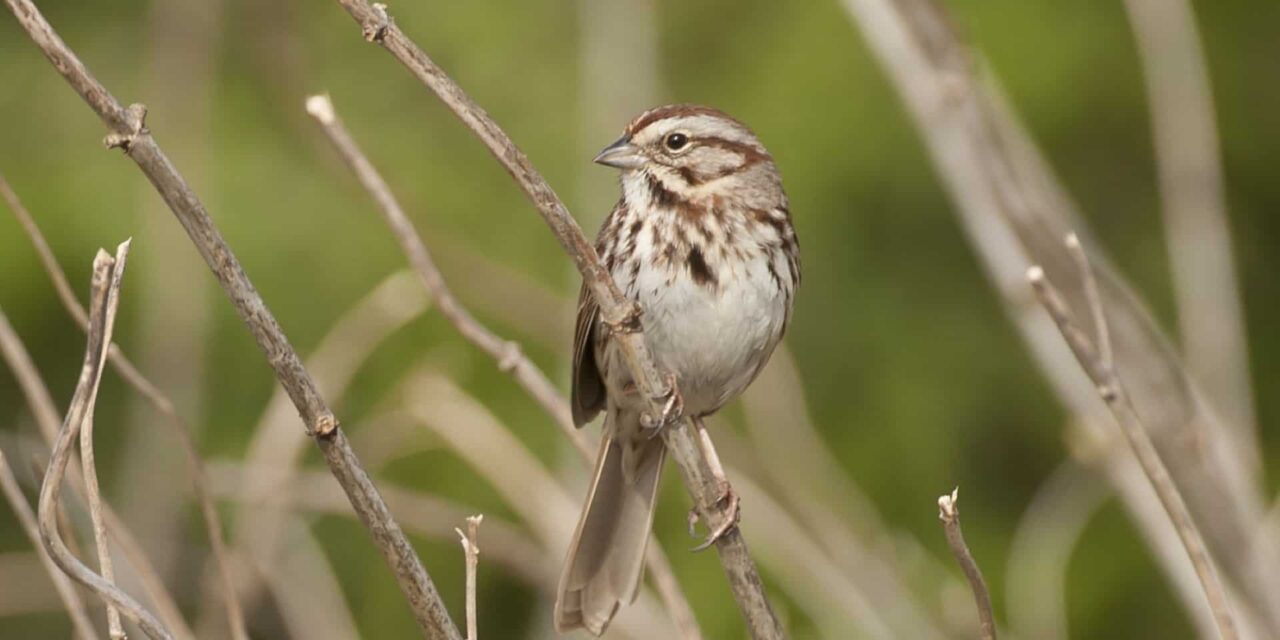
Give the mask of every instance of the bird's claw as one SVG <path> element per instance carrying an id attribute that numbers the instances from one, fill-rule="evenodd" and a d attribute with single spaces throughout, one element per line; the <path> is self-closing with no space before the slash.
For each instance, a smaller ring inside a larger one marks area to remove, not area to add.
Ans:
<path id="1" fill-rule="evenodd" d="M 661 428 L 673 424 L 683 416 L 684 402 L 676 383 L 676 378 L 674 374 L 668 373 L 666 377 L 666 391 L 656 399 L 664 400 L 664 402 L 660 417 L 655 418 L 647 412 L 641 415 L 641 426 L 651 431 L 650 437 L 654 437 L 661 433 Z"/>
<path id="2" fill-rule="evenodd" d="M 740 497 L 726 483 L 723 488 L 721 497 L 716 501 L 716 505 L 726 505 L 721 512 L 722 516 L 722 521 L 711 529 L 706 539 L 700 544 L 692 549 L 693 552 L 699 552 L 709 548 L 738 525 L 740 521 Z M 688 520 L 690 536 L 696 535 L 694 526 L 699 519 L 696 509 L 692 509 L 689 514 Z"/>

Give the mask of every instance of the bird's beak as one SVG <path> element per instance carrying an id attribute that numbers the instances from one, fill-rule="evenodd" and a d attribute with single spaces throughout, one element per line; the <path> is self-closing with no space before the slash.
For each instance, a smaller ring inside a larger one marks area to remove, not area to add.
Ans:
<path id="1" fill-rule="evenodd" d="M 632 144 L 630 136 L 625 135 L 604 149 L 594 158 L 594 162 L 603 165 L 625 170 L 639 168 L 643 163 L 643 157 L 640 152 L 640 148 Z"/>

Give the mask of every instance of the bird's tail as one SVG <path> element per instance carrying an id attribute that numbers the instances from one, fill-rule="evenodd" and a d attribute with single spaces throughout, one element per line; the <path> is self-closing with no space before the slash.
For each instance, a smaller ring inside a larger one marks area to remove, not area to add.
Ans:
<path id="1" fill-rule="evenodd" d="M 556 629 L 561 632 L 581 627 L 598 636 L 603 633 L 621 605 L 635 600 L 641 582 L 645 552 L 653 518 L 657 490 L 665 456 L 664 440 L 642 434 L 638 424 L 626 429 L 620 424 L 606 424 L 590 491 L 567 555 L 559 583 L 554 619 Z M 610 412 L 608 421 L 637 418 Z"/>

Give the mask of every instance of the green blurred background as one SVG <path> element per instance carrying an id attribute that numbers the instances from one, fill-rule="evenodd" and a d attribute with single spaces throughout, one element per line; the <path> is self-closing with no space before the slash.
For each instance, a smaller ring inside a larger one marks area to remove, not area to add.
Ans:
<path id="1" fill-rule="evenodd" d="M 439 2 L 394 4 L 395 21 L 508 130 L 590 231 L 615 199 L 615 174 L 589 163 L 592 152 L 612 140 L 630 115 L 659 102 L 684 101 L 716 105 L 753 126 L 782 169 L 804 253 L 804 280 L 788 342 L 804 378 L 810 414 L 848 474 L 871 497 L 891 527 L 948 562 L 933 500 L 957 484 L 963 487 L 967 535 L 1002 609 L 1005 560 L 1012 533 L 1035 491 L 1066 455 L 1063 410 L 1034 367 L 965 240 L 914 129 L 854 26 L 836 2 L 662 2 L 623 8 L 647 16 L 615 39 L 588 46 L 603 2 Z M 151 129 L 195 187 L 296 347 L 308 354 L 339 316 L 404 261 L 368 199 L 301 108 L 306 94 L 328 90 L 347 124 L 410 212 L 462 301 L 501 334 L 513 337 L 564 387 L 577 278 L 535 211 L 484 148 L 404 69 L 371 44 L 335 2 L 223 0 L 47 2 L 40 8 L 91 69 L 123 102 L 147 102 Z M 117 339 L 179 403 L 209 459 L 241 459 L 275 381 L 249 335 L 135 166 L 100 145 L 103 128 L 5 13 L 0 15 L 0 171 L 23 198 L 82 294 L 94 249 L 135 237 Z M 1103 243 L 1167 328 L 1176 327 L 1140 64 L 1122 4 L 1104 1 L 962 0 L 947 4 L 994 71 Z M 1274 170 L 1280 146 L 1280 4 L 1266 0 L 1225 0 L 1195 4 L 1217 106 L 1229 210 L 1246 309 L 1261 436 L 1269 469 L 1279 464 L 1280 378 L 1280 217 L 1280 185 Z M 398 381 L 426 360 L 478 397 L 547 463 L 570 469 L 578 464 L 549 419 L 482 354 L 465 344 L 442 318 L 430 312 L 391 337 L 363 366 L 335 409 L 353 432 L 393 400 Z M 1191 627 L 1121 507 L 1111 500 L 1088 524 L 1068 572 L 1068 612 L 1073 638 L 1190 638 Z M 61 404 L 69 398 L 83 350 L 81 334 L 63 310 L 17 222 L 0 214 L 0 302 Z M 167 446 L 154 417 L 115 376 L 107 375 L 99 407 L 99 459 L 106 493 L 141 531 L 157 531 L 135 494 L 162 484 L 185 497 L 186 475 L 178 461 L 141 465 L 127 451 L 145 442 Z M 415 626 L 389 574 L 354 520 L 330 515 L 312 519 L 364 637 L 411 637 Z M 745 635 L 714 556 L 685 554 L 685 492 L 669 469 L 657 529 L 710 639 Z M 493 490 L 448 452 L 430 447 L 390 464 L 379 477 L 472 504 L 477 511 L 512 517 Z M 480 602 L 485 638 L 547 637 L 545 601 L 482 559 Z M 414 540 L 452 610 L 461 613 L 462 563 L 456 541 Z M 36 430 L 8 370 L 0 378 L 0 444 L 12 447 Z M 56 609 L 0 618 L 0 639 L 66 636 L 65 617 Z M 179 567 L 198 567 L 205 541 L 193 508 L 178 530 Z M 30 550 L 8 509 L 0 509 L 0 557 Z M 523 282 L 541 306 L 505 311 L 502 289 Z M 816 629 L 779 594 L 797 638 L 816 637 Z M 198 578 L 173 579 L 184 605 L 195 609 Z"/>

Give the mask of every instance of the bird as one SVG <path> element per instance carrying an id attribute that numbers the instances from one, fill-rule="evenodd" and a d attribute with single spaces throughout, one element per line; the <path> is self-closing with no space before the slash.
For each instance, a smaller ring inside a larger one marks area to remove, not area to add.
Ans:
<path id="1" fill-rule="evenodd" d="M 599 230 L 595 249 L 621 292 L 638 306 L 644 338 L 658 368 L 672 376 L 679 410 L 703 430 L 703 420 L 743 392 L 764 367 L 788 327 L 800 278 L 799 246 L 781 179 L 773 158 L 747 125 L 714 108 L 689 104 L 672 104 L 647 110 L 627 123 L 623 135 L 593 158 L 596 163 L 620 170 L 621 197 Z M 663 426 L 644 419 L 646 406 L 590 290 L 584 285 L 580 292 L 572 356 L 571 403 L 574 424 L 581 428 L 602 411 L 605 415 L 592 482 L 558 584 L 553 623 L 559 632 L 582 628 L 599 637 L 622 606 L 633 601 L 638 593 L 665 453 L 664 441 L 653 432 Z M 707 540 L 708 545 L 737 523 L 737 496 L 728 495 L 733 516 Z"/>

